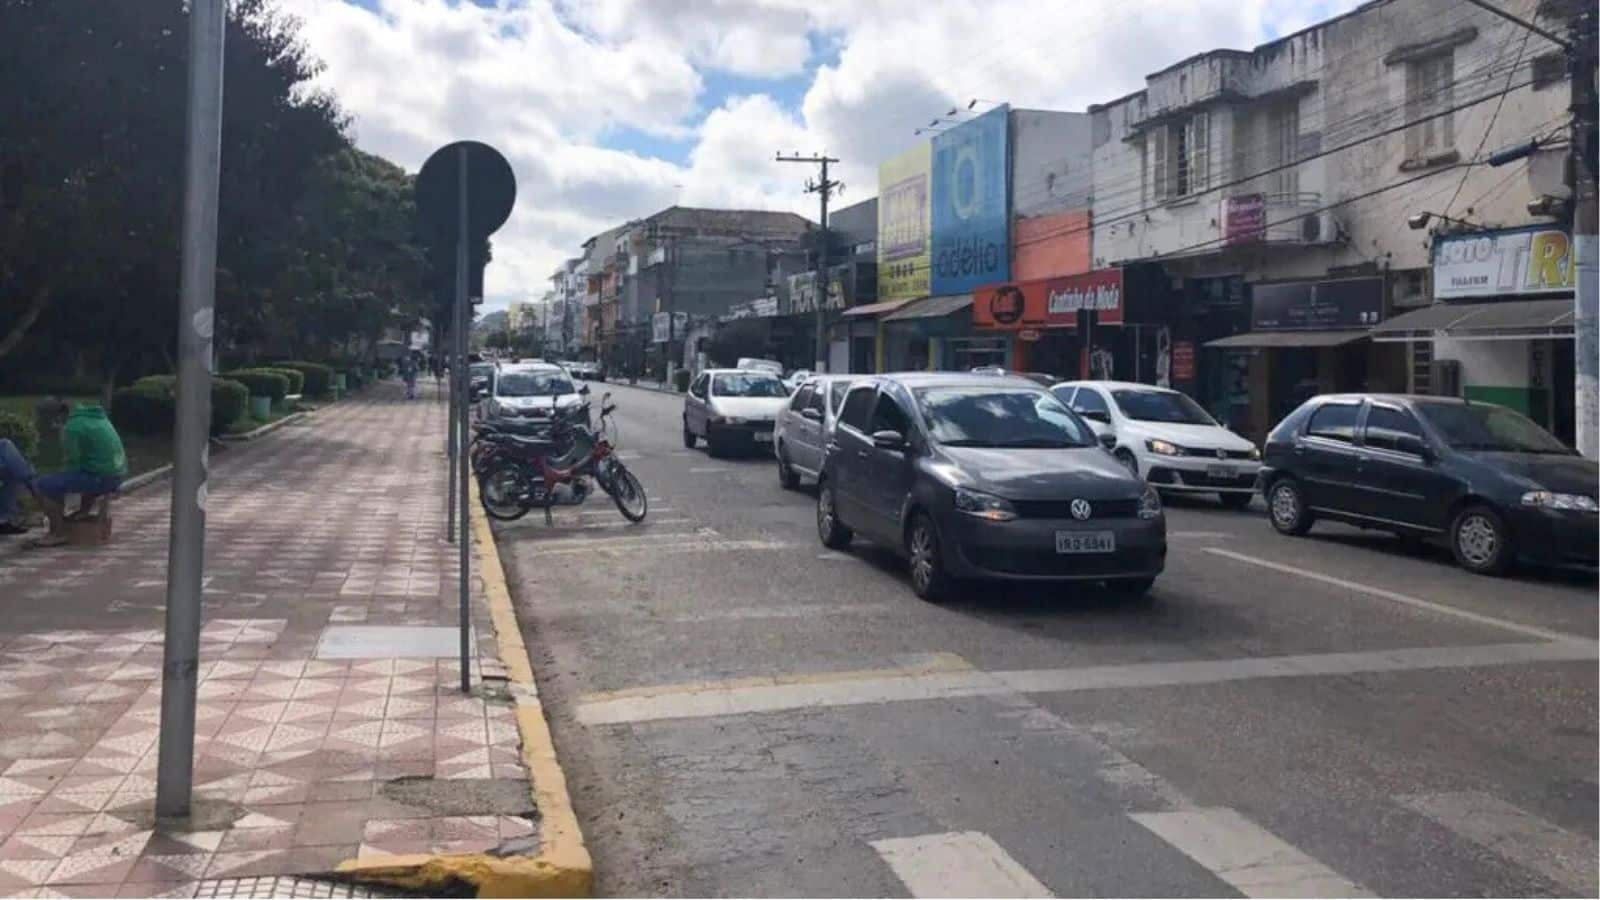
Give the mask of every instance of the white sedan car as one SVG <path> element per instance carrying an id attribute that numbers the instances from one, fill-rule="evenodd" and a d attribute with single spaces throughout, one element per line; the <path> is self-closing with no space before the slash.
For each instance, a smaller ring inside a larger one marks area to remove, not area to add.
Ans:
<path id="1" fill-rule="evenodd" d="M 764 369 L 711 369 L 703 372 L 693 380 L 685 396 L 683 419 L 683 439 L 685 447 L 692 448 L 703 437 L 711 456 L 721 456 L 736 447 L 743 449 L 768 448 L 772 447 L 774 424 L 778 414 L 789 402 L 790 392 L 778 376 Z"/>
<path id="2" fill-rule="evenodd" d="M 1248 440 L 1220 425 L 1190 397 L 1178 391 L 1144 384 L 1106 381 L 1065 382 L 1050 388 L 1060 400 L 1084 418 L 1124 464 L 1163 492 L 1215 493 L 1226 507 L 1240 509 L 1250 505 L 1261 460 L 1260 450 Z"/>
<path id="3" fill-rule="evenodd" d="M 491 417 L 549 418 L 558 410 L 566 412 L 581 405 L 584 400 L 567 371 L 561 367 L 550 363 L 504 365 L 494 380 L 486 412 Z"/>

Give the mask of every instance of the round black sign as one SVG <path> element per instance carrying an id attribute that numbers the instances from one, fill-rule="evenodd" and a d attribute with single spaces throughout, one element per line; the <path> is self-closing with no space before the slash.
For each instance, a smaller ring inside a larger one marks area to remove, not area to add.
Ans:
<path id="1" fill-rule="evenodd" d="M 446 245 L 453 245 L 457 233 L 461 182 L 461 165 L 466 168 L 467 226 L 469 239 L 482 239 L 497 230 L 508 218 L 515 201 L 516 179 L 508 161 L 494 148 L 477 141 L 459 141 L 436 150 L 424 164 L 416 179 L 415 194 L 419 213 L 430 236 Z"/>
<path id="2" fill-rule="evenodd" d="M 1020 289 L 1013 285 L 1004 285 L 997 289 L 990 301 L 990 315 L 997 324 L 1007 325 L 1016 323 L 1023 318 L 1025 299 Z"/>

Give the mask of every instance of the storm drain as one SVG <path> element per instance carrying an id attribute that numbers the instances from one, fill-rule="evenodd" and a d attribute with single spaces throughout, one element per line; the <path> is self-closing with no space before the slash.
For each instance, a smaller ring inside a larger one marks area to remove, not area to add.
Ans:
<path id="1" fill-rule="evenodd" d="M 201 898 L 292 898 L 389 898 L 426 896 L 397 890 L 306 876 L 276 875 L 220 879 L 201 882 L 194 896 Z"/>

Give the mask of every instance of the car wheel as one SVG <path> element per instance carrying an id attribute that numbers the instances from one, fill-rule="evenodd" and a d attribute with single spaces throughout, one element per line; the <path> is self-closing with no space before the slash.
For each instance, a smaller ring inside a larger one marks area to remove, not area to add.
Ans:
<path id="1" fill-rule="evenodd" d="M 1462 567 L 1477 574 L 1498 575 L 1505 572 L 1514 558 L 1509 532 L 1501 516 L 1490 507 L 1481 504 L 1469 506 L 1457 514 L 1451 526 L 1451 547 L 1456 560 Z"/>
<path id="2" fill-rule="evenodd" d="M 793 490 L 800 486 L 800 475 L 792 468 L 787 459 L 781 443 L 777 445 L 776 455 L 779 483 L 784 489 Z"/>
<path id="3" fill-rule="evenodd" d="M 819 537 L 825 547 L 835 550 L 845 549 L 851 542 L 853 535 L 852 531 L 839 522 L 835 509 L 835 499 L 831 485 L 825 480 L 819 484 L 816 512 L 816 519 Z"/>
<path id="4" fill-rule="evenodd" d="M 1139 466 L 1136 458 L 1131 452 L 1125 449 L 1118 449 L 1114 455 L 1135 477 L 1139 476 Z"/>
<path id="5" fill-rule="evenodd" d="M 1250 505 L 1253 495 L 1249 493 L 1226 493 L 1224 494 L 1219 494 L 1219 499 L 1223 507 L 1232 510 L 1244 510 Z"/>
<path id="6" fill-rule="evenodd" d="M 1156 581 L 1155 577 L 1137 578 L 1116 579 L 1107 582 L 1107 587 L 1113 592 L 1121 596 L 1132 599 L 1146 597 Z"/>
<path id="7" fill-rule="evenodd" d="M 912 588 L 916 595 L 925 600 L 935 601 L 943 598 L 947 592 L 949 579 L 945 572 L 938 535 L 931 518 L 924 513 L 918 513 L 914 517 L 907 535 L 907 550 Z"/>
<path id="8" fill-rule="evenodd" d="M 685 417 L 683 425 L 683 443 L 686 448 L 691 449 L 695 449 L 697 442 L 697 437 L 690 429 Z"/>
<path id="9" fill-rule="evenodd" d="M 1314 515 L 1305 506 L 1303 493 L 1297 481 L 1292 478 L 1284 477 L 1274 482 L 1268 494 L 1269 517 L 1275 529 L 1284 534 L 1295 536 L 1304 535 L 1311 527 L 1314 521 Z"/>

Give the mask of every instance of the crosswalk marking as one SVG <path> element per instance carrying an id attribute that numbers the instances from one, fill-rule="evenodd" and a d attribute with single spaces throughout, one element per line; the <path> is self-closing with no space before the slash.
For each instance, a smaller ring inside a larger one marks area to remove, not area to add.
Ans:
<path id="1" fill-rule="evenodd" d="M 1368 897 L 1375 896 L 1228 807 L 1213 807 L 1130 815 L 1134 820 L 1248 897 Z"/>
<path id="2" fill-rule="evenodd" d="M 977 832 L 951 832 L 874 841 L 870 844 L 915 898 L 993 897 L 1008 898 L 1048 898 L 1054 895 L 988 835 Z"/>
<path id="3" fill-rule="evenodd" d="M 1595 841 L 1561 828 L 1506 802 L 1482 792 L 1452 792 L 1400 796 L 1399 802 L 1455 833 L 1492 851 L 1507 860 L 1542 875 L 1581 896 L 1596 896 L 1600 891 L 1600 852 Z"/>

